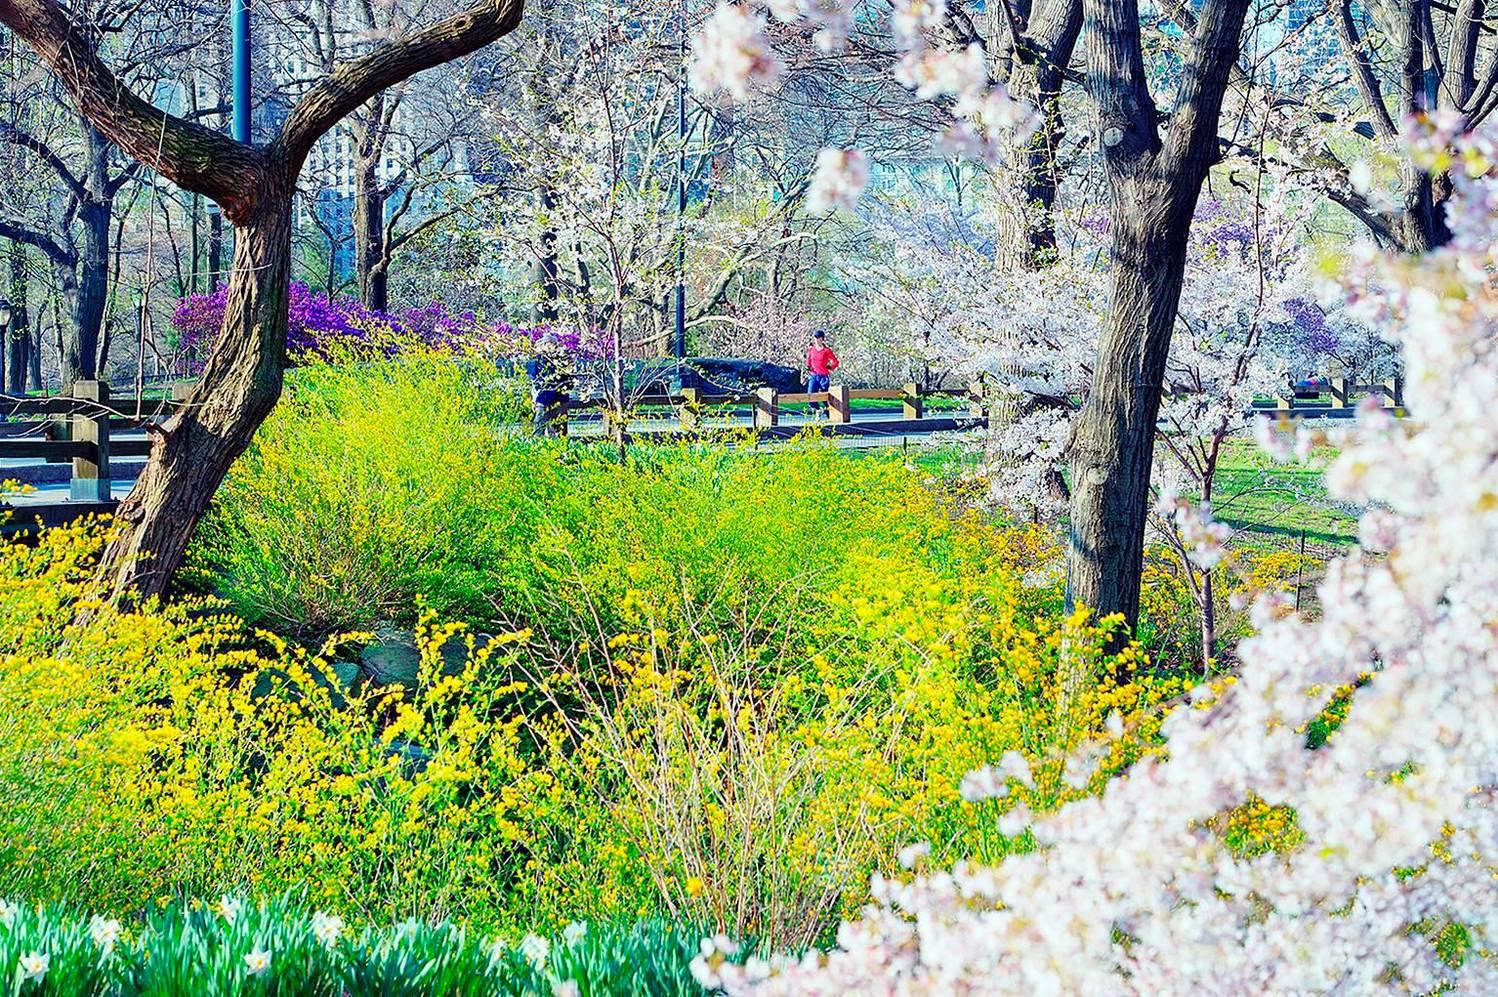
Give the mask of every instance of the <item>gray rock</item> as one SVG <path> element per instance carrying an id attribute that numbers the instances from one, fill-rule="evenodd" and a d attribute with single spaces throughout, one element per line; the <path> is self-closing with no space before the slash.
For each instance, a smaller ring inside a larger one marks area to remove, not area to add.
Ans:
<path id="1" fill-rule="evenodd" d="M 315 686 L 326 691 L 332 704 L 340 708 L 347 704 L 346 695 L 360 679 L 360 666 L 356 662 L 335 660 L 325 669 L 309 664 L 308 672 Z M 252 698 L 261 699 L 272 695 L 285 696 L 293 700 L 300 700 L 306 691 L 287 673 L 275 667 L 260 672 L 251 691 Z"/>
<path id="2" fill-rule="evenodd" d="M 350 690 L 359 680 L 361 676 L 361 667 L 359 662 L 344 660 L 335 660 L 331 665 L 332 676 L 338 687 L 345 691 Z"/>
<path id="3" fill-rule="evenodd" d="M 383 624 L 375 628 L 375 640 L 361 652 L 357 668 L 360 675 L 376 686 L 401 685 L 408 689 L 414 689 L 418 683 L 420 669 L 420 654 L 413 629 Z M 466 634 L 456 634 L 441 647 L 442 664 L 441 675 L 452 675 L 460 673 L 467 661 L 468 654 Z M 475 651 L 492 639 L 489 635 L 474 635 Z"/>
<path id="4" fill-rule="evenodd" d="M 402 770 L 407 777 L 413 777 L 425 770 L 435 753 L 431 750 L 404 739 L 396 738 L 385 749 L 388 755 L 395 757 L 399 760 Z"/>

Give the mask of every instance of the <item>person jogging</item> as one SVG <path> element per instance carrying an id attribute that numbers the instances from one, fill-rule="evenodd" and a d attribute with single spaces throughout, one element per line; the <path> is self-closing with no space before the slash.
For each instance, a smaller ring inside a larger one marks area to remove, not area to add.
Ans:
<path id="1" fill-rule="evenodd" d="M 840 362 L 833 350 L 826 345 L 826 331 L 819 329 L 814 332 L 812 342 L 808 350 L 806 360 L 810 373 L 807 383 L 807 392 L 811 394 L 824 393 L 830 390 L 830 375 L 838 369 Z M 809 407 L 809 411 L 814 414 L 818 412 L 818 403 L 812 403 Z M 829 407 L 823 403 L 820 410 L 825 413 Z"/>

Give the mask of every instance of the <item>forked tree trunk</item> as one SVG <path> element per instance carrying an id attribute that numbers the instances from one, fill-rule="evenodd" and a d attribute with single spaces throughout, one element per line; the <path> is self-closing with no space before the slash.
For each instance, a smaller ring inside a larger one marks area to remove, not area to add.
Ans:
<path id="1" fill-rule="evenodd" d="M 1219 155 L 1217 125 L 1230 72 L 1237 57 L 1249 0 L 1209 0 L 1202 6 L 1171 121 L 1162 140 L 1143 55 L 1137 0 L 1084 0 L 1090 43 L 1089 85 L 1099 109 L 1099 128 L 1110 185 L 1112 212 L 1112 295 L 1101 337 L 1090 391 L 1077 421 L 1069 451 L 1072 497 L 1067 597 L 1068 607 L 1085 606 L 1103 617 L 1121 615 L 1127 628 L 1117 639 L 1129 636 L 1137 622 L 1154 446 L 1166 364 L 1181 294 L 1190 228 L 1203 183 Z"/>
<path id="2" fill-rule="evenodd" d="M 1393 238 L 1401 252 L 1412 255 L 1422 255 L 1450 243 L 1452 232 L 1446 218 L 1445 205 L 1451 194 L 1452 183 L 1449 176 L 1434 177 L 1425 171 L 1407 167 L 1411 172 L 1405 183 L 1401 209 L 1392 217 L 1390 227 Z"/>
<path id="3" fill-rule="evenodd" d="M 154 443 L 150 462 L 115 517 L 123 531 L 106 549 L 100 563 L 100 577 L 109 580 L 111 598 L 120 600 L 133 591 L 144 597 L 163 594 L 217 488 L 276 403 L 282 388 L 287 319 L 290 245 L 291 187 L 266 181 L 250 218 L 237 226 L 224 322 L 226 330 L 248 330 L 218 337 L 202 375 L 181 410 L 168 421 Z"/>

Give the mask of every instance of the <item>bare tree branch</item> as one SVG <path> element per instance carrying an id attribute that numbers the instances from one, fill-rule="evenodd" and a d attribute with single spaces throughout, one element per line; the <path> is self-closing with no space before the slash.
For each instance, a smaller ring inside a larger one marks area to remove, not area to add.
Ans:
<path id="1" fill-rule="evenodd" d="M 56 174 L 75 197 L 85 199 L 89 196 L 83 185 L 62 160 L 46 143 L 27 132 L 10 123 L 0 122 L 0 141 L 28 150 L 35 155 Z"/>
<path id="2" fill-rule="evenodd" d="M 262 154 L 221 134 L 152 106 L 125 86 L 105 64 L 92 44 L 82 35 L 55 0 L 0 0 L 0 20 L 36 50 L 73 98 L 80 112 L 117 146 L 180 186 L 216 199 L 231 220 L 247 211 L 266 165 Z"/>

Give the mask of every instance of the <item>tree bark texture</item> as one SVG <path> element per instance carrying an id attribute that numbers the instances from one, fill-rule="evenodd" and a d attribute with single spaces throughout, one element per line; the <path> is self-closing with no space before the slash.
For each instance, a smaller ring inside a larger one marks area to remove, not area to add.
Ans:
<path id="1" fill-rule="evenodd" d="M 1024 270 L 1034 270 L 1055 259 L 1057 244 L 1054 209 L 1061 173 L 1056 153 L 1065 133 L 1060 101 L 1066 70 L 1072 59 L 1083 23 L 1082 0 L 1047 0 L 1035 13 L 1014 57 L 1007 86 L 1013 96 L 1034 103 L 1044 123 L 1030 140 L 1014 149 L 1004 171 L 1003 201 L 999 215 L 1000 231 L 998 245 L 1000 262 Z"/>
<path id="2" fill-rule="evenodd" d="M 111 597 L 120 598 L 133 593 L 163 593 L 216 489 L 279 399 L 283 378 L 291 247 L 291 185 L 289 179 L 277 190 L 267 183 L 260 188 L 255 216 L 236 227 L 235 249 L 229 277 L 224 328 L 236 334 L 221 336 L 182 411 L 170 418 L 154 441 L 150 460 L 132 492 L 120 505 L 116 519 L 125 528 L 104 553 L 103 562 L 113 567 L 108 576 Z"/>
<path id="3" fill-rule="evenodd" d="M 78 212 L 78 224 L 81 230 L 75 273 L 58 272 L 58 278 L 72 317 L 71 335 L 63 338 L 62 375 L 65 388 L 79 380 L 93 380 L 99 377 L 104 359 L 101 355 L 102 336 L 109 291 L 110 226 L 113 212 L 112 197 L 85 203 Z"/>
<path id="4" fill-rule="evenodd" d="M 388 311 L 388 270 L 385 237 L 385 191 L 379 173 L 379 153 L 362 150 L 357 154 L 354 201 L 355 270 L 361 299 L 367 308 L 380 311 Z"/>
<path id="5" fill-rule="evenodd" d="M 12 316 L 6 332 L 6 350 L 3 358 L 6 372 L 4 382 L 7 393 L 17 395 L 25 394 L 33 344 L 29 321 L 28 292 L 29 279 L 28 250 L 24 243 L 12 241 L 7 255 L 9 276 L 9 300 L 12 306 Z"/>
<path id="6" fill-rule="evenodd" d="M 1219 155 L 1217 125 L 1230 73 L 1237 59 L 1249 0 L 1208 0 L 1200 12 L 1174 111 L 1162 136 L 1147 83 L 1136 0 L 1085 0 L 1089 53 L 1089 88 L 1098 107 L 1100 133 L 1111 193 L 1112 287 L 1091 388 L 1077 421 L 1069 450 L 1072 497 L 1067 597 L 1069 606 L 1085 606 L 1101 617 L 1121 615 L 1131 632 L 1137 621 L 1153 454 L 1166 362 L 1182 289 L 1189 230 L 1203 183 Z"/>

